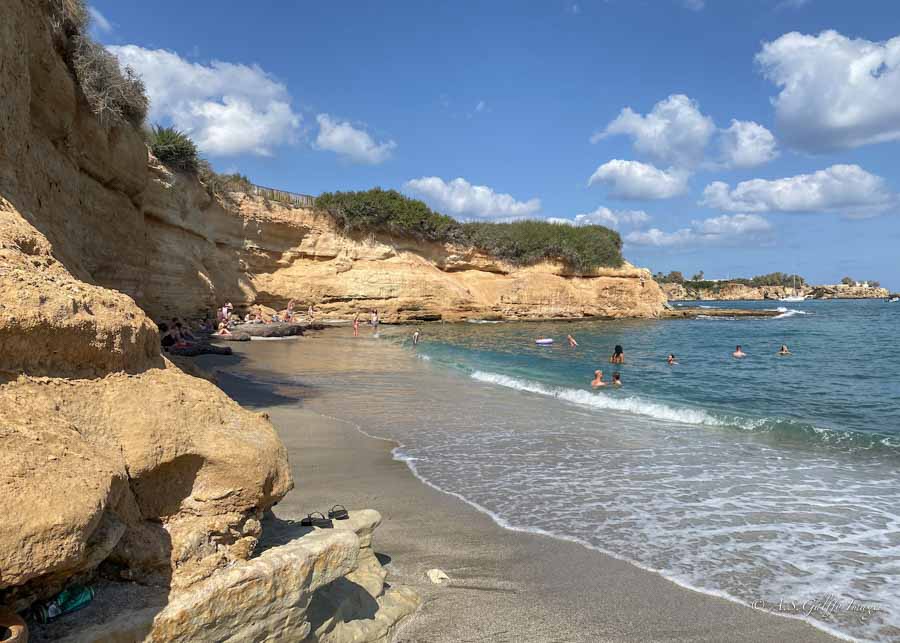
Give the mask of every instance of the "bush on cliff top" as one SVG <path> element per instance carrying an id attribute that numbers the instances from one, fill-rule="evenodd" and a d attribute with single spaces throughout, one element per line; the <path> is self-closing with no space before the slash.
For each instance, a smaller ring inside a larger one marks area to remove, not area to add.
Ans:
<path id="1" fill-rule="evenodd" d="M 601 226 L 573 226 L 534 220 L 526 220 L 507 223 L 461 223 L 450 217 L 433 211 L 422 201 L 409 198 L 394 190 L 375 189 L 363 192 L 346 192 L 324 193 L 316 199 L 316 207 L 327 212 L 346 230 L 381 232 L 430 241 L 463 245 L 478 248 L 496 257 L 517 265 L 528 265 L 545 259 L 560 260 L 578 271 L 587 271 L 601 266 L 618 267 L 622 265 L 621 239 L 618 233 Z"/>
<path id="2" fill-rule="evenodd" d="M 129 67 L 121 68 L 117 59 L 100 44 L 87 35 L 90 19 L 88 10 L 83 0 L 44 0 L 55 45 L 65 61 L 93 112 L 104 125 L 129 124 L 137 128 L 144 122 L 149 108 L 149 100 L 146 94 L 144 83 L 134 70 Z"/>
<path id="3" fill-rule="evenodd" d="M 185 172 L 196 173 L 200 162 L 197 147 L 188 135 L 174 128 L 156 125 L 147 132 L 147 141 L 153 154 L 164 164 L 169 168 Z"/>

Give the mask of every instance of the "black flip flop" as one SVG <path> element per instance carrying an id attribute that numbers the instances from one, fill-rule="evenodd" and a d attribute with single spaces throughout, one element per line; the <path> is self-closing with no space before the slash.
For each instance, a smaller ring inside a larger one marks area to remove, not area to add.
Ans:
<path id="1" fill-rule="evenodd" d="M 349 513 L 346 508 L 342 505 L 334 505 L 328 513 L 328 517 L 333 519 L 340 520 L 345 520 L 349 519 Z"/>
<path id="2" fill-rule="evenodd" d="M 321 512 L 313 512 L 300 521 L 301 526 L 324 528 L 333 528 L 333 522 L 330 518 L 326 518 Z"/>

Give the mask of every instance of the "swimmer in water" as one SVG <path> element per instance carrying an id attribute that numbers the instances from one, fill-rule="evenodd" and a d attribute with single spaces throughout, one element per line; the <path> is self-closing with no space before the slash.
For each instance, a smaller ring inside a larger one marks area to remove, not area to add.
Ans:
<path id="1" fill-rule="evenodd" d="M 735 350 L 732 354 L 733 357 L 739 359 L 743 358 L 747 356 L 745 352 L 743 352 L 741 345 L 737 345 Z"/>
<path id="2" fill-rule="evenodd" d="M 612 376 L 612 385 L 617 386 L 622 386 L 621 377 L 619 372 L 614 372 Z"/>
<path id="3" fill-rule="evenodd" d="M 572 335 L 567 335 L 567 339 L 568 343 L 571 348 L 576 348 L 578 345 L 577 341 L 576 341 Z"/>
<path id="4" fill-rule="evenodd" d="M 413 335 L 413 344 L 416 345 L 419 343 L 420 333 L 419 329 L 416 329 Z"/>
<path id="5" fill-rule="evenodd" d="M 670 353 L 668 356 L 667 360 L 667 364 L 670 365 L 677 365 L 678 363 L 676 359 L 675 355 Z"/>
<path id="6" fill-rule="evenodd" d="M 609 358 L 610 363 L 615 364 L 624 364 L 625 362 L 624 352 L 621 345 L 616 345 L 614 349 L 614 354 Z"/>
<path id="7" fill-rule="evenodd" d="M 791 351 L 788 349 L 787 345 L 783 344 L 782 344 L 780 349 L 778 353 L 779 356 L 785 356 L 792 355 Z"/>
<path id="8" fill-rule="evenodd" d="M 596 370 L 594 379 L 591 383 L 592 388 L 604 387 L 607 386 L 607 383 L 603 381 L 603 374 L 602 370 Z"/>

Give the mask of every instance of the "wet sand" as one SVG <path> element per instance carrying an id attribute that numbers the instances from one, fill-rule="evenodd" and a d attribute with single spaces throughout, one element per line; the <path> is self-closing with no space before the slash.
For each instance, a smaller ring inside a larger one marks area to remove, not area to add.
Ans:
<path id="1" fill-rule="evenodd" d="M 799 620 L 780 617 L 683 588 L 659 576 L 578 544 L 545 536 L 507 530 L 461 500 L 420 482 L 404 463 L 391 458 L 392 443 L 365 436 L 348 422 L 322 416 L 284 400 L 291 392 L 279 390 L 277 402 L 269 390 L 223 374 L 219 384 L 242 404 L 268 413 L 288 448 L 297 487 L 274 509 L 279 518 L 298 519 L 312 511 L 326 511 L 337 502 L 351 509 L 374 508 L 381 512 L 385 521 L 375 534 L 374 546 L 388 569 L 388 583 L 412 586 L 425 598 L 423 608 L 398 634 L 397 640 L 422 642 L 503 641 L 830 641 L 837 640 Z M 342 330 L 291 340 L 304 343 L 304 367 L 338 371 L 347 365 L 328 363 L 327 341 L 344 341 Z M 213 357 L 203 359 L 204 367 L 240 373 L 259 348 L 252 343 L 238 347 L 238 358 L 228 361 Z M 433 586 L 424 574 L 430 568 L 441 568 L 451 579 L 449 585 Z"/>

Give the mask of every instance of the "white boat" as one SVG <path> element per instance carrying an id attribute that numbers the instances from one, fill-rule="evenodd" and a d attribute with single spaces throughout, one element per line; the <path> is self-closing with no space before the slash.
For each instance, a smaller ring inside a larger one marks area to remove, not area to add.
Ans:
<path id="1" fill-rule="evenodd" d="M 891 297 L 891 298 L 887 300 L 890 303 L 900 302 L 900 297 L 896 296 L 895 297 Z"/>
<path id="2" fill-rule="evenodd" d="M 779 299 L 779 301 L 786 302 L 801 302 L 806 300 L 806 296 L 798 294 L 796 283 L 796 276 L 794 276 L 793 291 L 793 295 L 785 297 Z"/>

